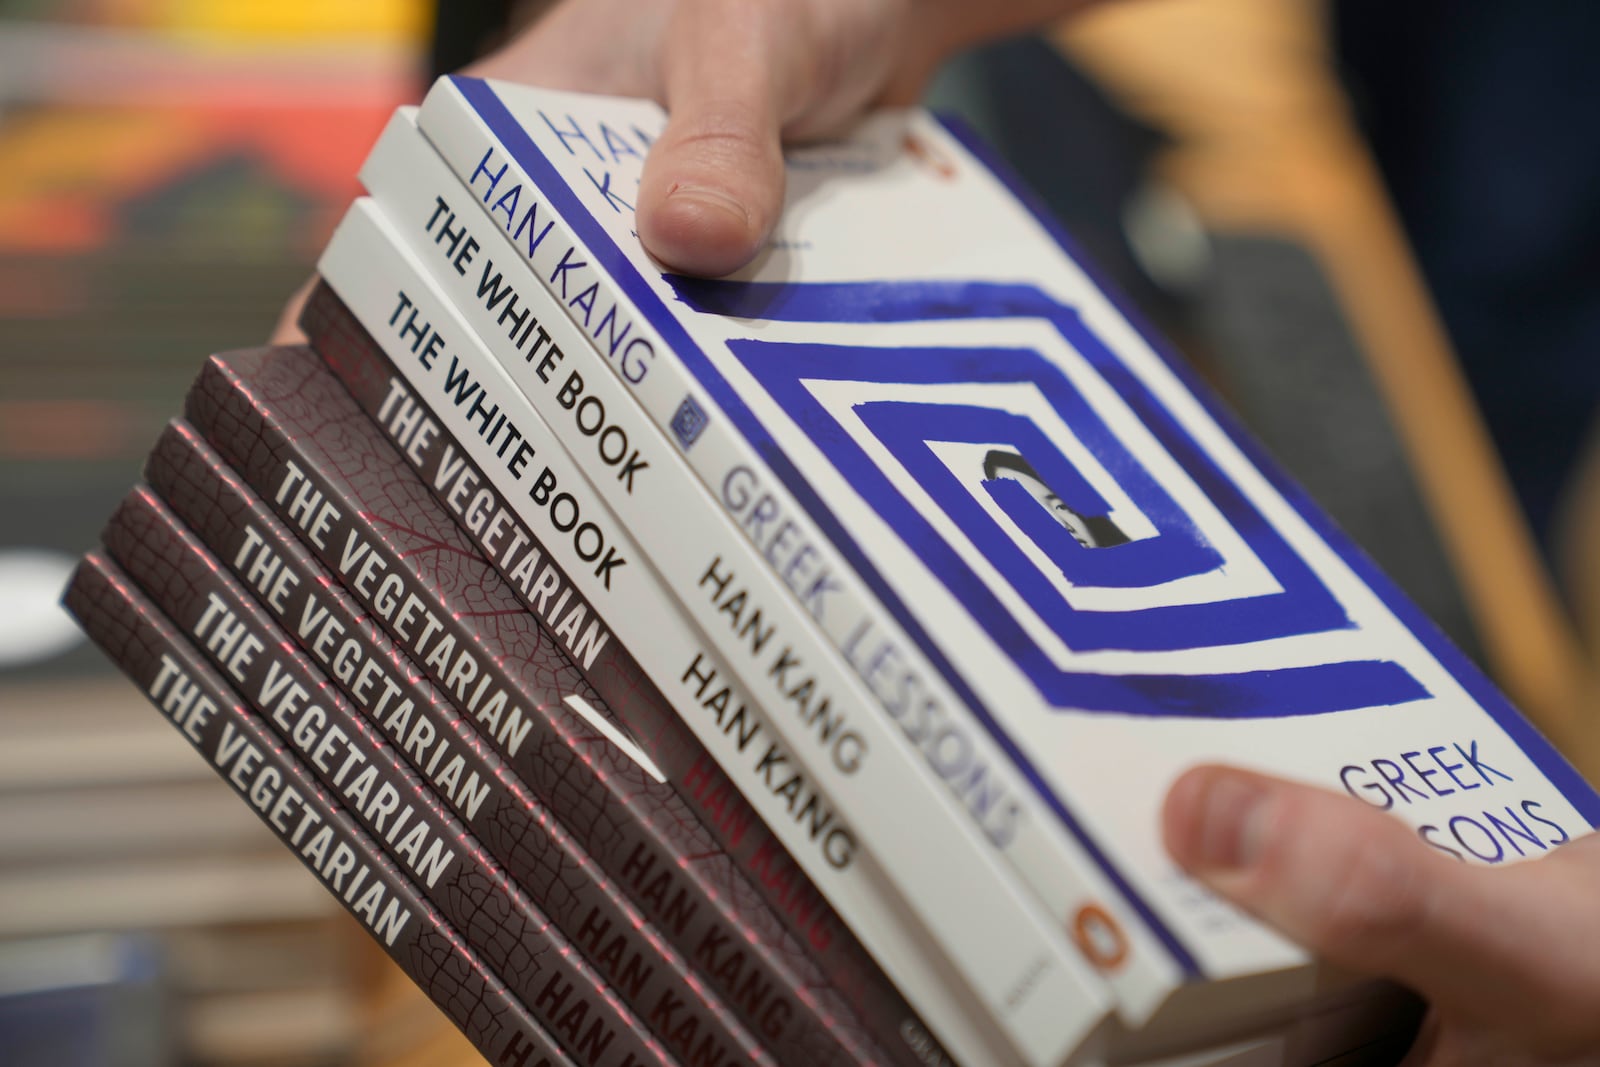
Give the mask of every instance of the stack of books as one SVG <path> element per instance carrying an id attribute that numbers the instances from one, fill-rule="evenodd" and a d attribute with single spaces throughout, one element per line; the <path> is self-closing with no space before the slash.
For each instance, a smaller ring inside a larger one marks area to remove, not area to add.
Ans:
<path id="1" fill-rule="evenodd" d="M 1413 1005 L 1393 989 L 1337 975 L 1204 892 L 1164 857 L 1156 824 L 1165 788 L 1186 765 L 1220 758 L 1343 789 L 1414 824 L 1427 845 L 1471 863 L 1539 855 L 1595 825 L 1600 800 L 1121 312 L 1049 227 L 963 137 L 920 112 L 873 115 L 848 139 L 792 153 L 784 221 L 755 265 L 722 281 L 673 276 L 644 254 L 631 227 L 642 163 L 665 118 L 656 105 L 450 77 L 391 120 L 361 174 L 365 188 L 326 249 L 302 322 L 311 346 L 214 355 L 66 595 L 73 612 L 179 730 L 494 1064 L 1233 1064 L 1377 1062 L 1403 1048 Z"/>

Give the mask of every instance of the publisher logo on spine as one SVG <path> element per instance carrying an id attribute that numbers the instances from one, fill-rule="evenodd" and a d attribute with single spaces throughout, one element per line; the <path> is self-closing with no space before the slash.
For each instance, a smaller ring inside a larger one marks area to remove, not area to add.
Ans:
<path id="1" fill-rule="evenodd" d="M 671 429 L 681 448 L 687 451 L 701 435 L 708 422 L 708 415 L 692 396 L 686 396 L 679 405 L 671 421 Z"/>

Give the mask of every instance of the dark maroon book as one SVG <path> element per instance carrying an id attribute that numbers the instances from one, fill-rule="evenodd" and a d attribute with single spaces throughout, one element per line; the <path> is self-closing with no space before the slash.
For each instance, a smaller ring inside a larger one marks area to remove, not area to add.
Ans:
<path id="1" fill-rule="evenodd" d="M 918 1066 L 952 1062 L 928 1030 L 784 849 L 774 840 L 721 768 L 709 757 L 675 711 L 631 660 L 618 694 L 609 693 L 605 676 L 591 676 L 618 716 L 742 866 L 751 872 L 762 894 L 819 961 L 893 1061 Z M 363 409 L 490 564 L 497 568 L 512 596 L 538 612 L 544 602 L 529 594 L 529 582 L 519 580 L 519 562 L 504 546 L 526 539 L 537 548 L 538 541 L 518 517 L 519 508 L 502 496 L 429 407 L 415 393 L 333 290 L 319 281 L 305 304 L 300 323 L 315 349 Z M 510 516 L 510 531 L 496 532 L 483 516 Z M 439 476 L 446 462 L 459 462 L 467 471 L 452 478 Z M 466 483 L 475 487 L 466 507 L 456 488 Z M 825 836 L 815 840 L 826 855 Z"/>
<path id="2" fill-rule="evenodd" d="M 363 833 L 294 756 L 261 724 L 237 695 L 113 562 L 96 550 L 82 560 L 63 598 L 92 641 L 104 650 L 223 778 L 492 1064 L 508 1067 L 569 1067 L 573 1063 L 388 856 Z"/>
<path id="3" fill-rule="evenodd" d="M 657 1035 L 684 1063 L 728 1063 L 754 1056 L 757 1046 L 714 995 L 705 994 L 684 959 L 639 912 L 551 813 L 488 746 L 437 687 L 428 682 L 382 630 L 264 508 L 237 525 L 226 520 L 236 509 L 212 508 L 214 546 L 208 547 L 147 487 L 132 490 L 106 529 L 104 540 L 114 555 L 154 556 L 146 566 L 168 573 L 187 609 L 169 611 L 183 625 L 185 617 L 201 618 L 212 596 L 238 607 L 234 614 L 301 646 L 346 698 L 410 765 Z M 235 544 L 231 556 L 213 555 Z"/>
<path id="4" fill-rule="evenodd" d="M 563 701 L 572 694 L 604 710 L 598 686 L 636 701 L 650 690 L 619 650 L 595 659 L 588 679 L 506 586 L 336 380 L 305 350 L 277 350 L 213 359 L 191 397 L 190 411 L 230 455 L 208 460 L 193 431 L 178 423 L 162 438 L 147 469 L 150 482 L 190 527 L 225 561 L 245 548 L 249 507 L 239 503 L 244 481 L 271 500 L 290 474 L 297 486 L 270 506 L 312 552 L 446 694 L 453 697 L 484 739 L 562 821 L 594 858 L 768 1047 L 806 1050 L 788 1058 L 810 1063 L 921 1062 L 899 1034 L 910 1011 L 822 902 L 714 764 L 696 748 L 683 747 L 672 769 L 693 788 L 682 794 L 650 778 Z M 806 943 L 790 935 L 740 868 L 756 877 Z M 873 1032 L 898 1054 L 886 1057 L 856 1021 L 878 1007 Z M 726 851 L 703 823 L 710 821 L 730 848 Z M 829 966 L 826 976 L 807 952 L 817 952 Z M 679 736 L 687 730 L 663 707 Z M 261 567 L 278 567 L 276 551 Z"/>
<path id="5" fill-rule="evenodd" d="M 586 855 L 562 852 L 535 821 L 518 821 L 524 840 L 501 839 L 520 863 L 516 882 L 464 822 L 483 810 L 501 767 L 466 758 L 472 750 L 431 743 L 435 729 L 409 730 L 412 709 L 390 699 L 368 720 L 342 690 L 398 696 L 398 686 L 357 658 L 357 647 L 325 623 L 312 628 L 308 651 L 300 652 L 279 625 L 147 488 L 131 491 L 102 534 L 105 548 L 179 630 L 248 701 L 376 841 L 383 845 L 481 957 L 578 1060 L 588 1063 L 655 1062 L 660 1050 L 645 1027 L 681 1062 L 720 1065 L 763 1059 L 759 1045 L 716 1004 L 701 996 L 676 955 L 663 959 L 631 908 L 623 910 L 597 890 Z M 587 923 L 618 931 L 614 968 L 591 967 L 564 932 Z M 313 601 L 301 613 L 302 628 L 317 611 Z M 410 738 L 417 740 L 409 753 L 417 768 L 401 754 Z"/>

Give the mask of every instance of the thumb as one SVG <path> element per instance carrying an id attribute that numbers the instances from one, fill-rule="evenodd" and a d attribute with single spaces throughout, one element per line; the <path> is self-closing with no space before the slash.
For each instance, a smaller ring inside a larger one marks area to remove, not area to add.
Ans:
<path id="1" fill-rule="evenodd" d="M 1200 767 L 1180 776 L 1167 797 L 1162 820 L 1167 847 L 1175 859 L 1208 887 L 1333 963 L 1399 981 L 1425 996 L 1444 1018 L 1465 1021 L 1476 1027 L 1570 1034 L 1593 1031 L 1600 973 L 1592 948 L 1600 934 L 1600 908 L 1592 888 L 1600 875 L 1600 840 L 1588 839 L 1534 862 L 1497 869 L 1469 866 L 1426 844 L 1411 828 L 1357 799 L 1226 767 Z"/>
<path id="2" fill-rule="evenodd" d="M 646 248 L 669 267 L 694 274 L 715 276 L 730 273 L 754 259 L 774 226 L 782 206 L 784 180 L 779 131 L 799 102 L 799 80 L 794 74 L 804 42 L 786 39 L 784 5 L 752 4 L 745 0 L 685 0 L 675 11 L 662 55 L 662 87 L 670 118 L 662 136 L 652 148 L 642 176 L 637 214 L 640 237 Z"/>

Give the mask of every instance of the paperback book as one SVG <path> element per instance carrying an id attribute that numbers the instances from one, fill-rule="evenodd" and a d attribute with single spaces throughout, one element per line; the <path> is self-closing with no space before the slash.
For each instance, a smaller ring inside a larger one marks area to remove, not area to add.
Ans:
<path id="1" fill-rule="evenodd" d="M 1028 1060 L 1053 1063 L 1088 1041 L 1106 1016 L 1103 987 L 976 840 L 954 836 L 933 854 L 897 820 L 885 821 L 881 796 L 869 791 L 884 772 L 907 772 L 871 741 L 841 687 L 850 680 L 802 624 L 780 625 L 785 602 L 759 593 L 763 569 L 725 562 L 725 553 L 747 549 L 708 504 L 673 495 L 658 453 L 631 483 L 591 478 L 552 427 L 516 392 L 449 297 L 427 287 L 426 277 L 368 203 L 357 201 L 330 243 L 319 269 L 443 423 L 509 500 L 521 500 L 530 527 L 557 558 L 679 717 L 728 773 L 912 1004 L 962 1060 L 985 1057 L 977 1049 L 1015 1048 Z M 744 572 L 751 625 L 741 639 L 706 598 L 686 595 L 712 564 L 722 573 Z M 577 532 L 586 524 L 603 532 L 596 542 L 625 562 L 600 578 L 582 568 Z M 650 747 L 658 733 L 635 721 L 636 735 L 660 766 L 670 767 L 674 752 Z M 661 560 L 646 543 L 677 552 L 672 585 L 657 571 Z M 637 503 L 627 520 L 609 513 L 604 490 Z M 996 909 L 980 928 L 969 921 L 972 901 L 991 900 Z M 663 515 L 673 515 L 672 537 L 648 537 Z M 885 848 L 875 849 L 862 821 L 874 819 Z M 966 956 L 941 953 L 950 939 L 973 951 Z M 837 787 L 818 785 L 826 773 L 819 754 L 835 772 Z M 952 862 L 963 841 L 968 862 Z M 999 1026 L 1002 1045 L 983 1031 Z M 517 464 L 518 446 L 527 448 L 527 463 Z M 495 453 L 513 432 L 503 459 Z"/>
<path id="2" fill-rule="evenodd" d="M 291 591 L 317 569 L 304 556 L 315 555 L 371 621 L 409 653 L 417 670 L 454 699 L 481 741 L 553 809 L 652 922 L 721 987 L 767 1041 L 825 1063 L 860 1038 L 854 1019 L 894 993 L 847 952 L 848 937 L 824 911 L 813 912 L 786 861 L 753 817 L 738 814 L 737 793 L 723 785 L 683 797 L 644 770 L 575 708 L 608 706 L 550 632 L 519 602 L 315 355 L 303 348 L 218 356 L 201 380 L 214 383 L 206 399 L 191 397 L 190 412 L 212 438 L 214 452 L 187 424 L 175 424 L 159 442 L 146 474 L 175 512 L 230 558 L 269 573 L 273 589 L 284 574 Z M 621 670 L 596 682 L 611 693 L 642 688 L 634 674 Z M 778 915 L 766 909 L 740 867 L 762 888 L 774 889 Z M 712 768 L 689 764 L 686 781 L 713 779 Z M 300 503 L 282 486 L 310 481 Z M 301 529 L 301 545 L 286 544 L 283 527 Z M 475 665 L 468 685 L 457 676 L 464 661 Z M 325 643 L 330 627 L 318 625 L 311 637 Z M 724 852 L 712 827 L 721 828 L 732 852 Z M 836 964 L 821 972 L 812 957 Z"/>
<path id="3" fill-rule="evenodd" d="M 248 710 L 248 706 L 112 561 L 93 551 L 79 565 L 63 599 L 89 636 L 131 677 L 190 744 L 365 927 L 370 934 L 493 1063 L 555 1066 L 573 1063 L 422 895 L 408 877 L 356 824 Z"/>
<path id="4" fill-rule="evenodd" d="M 283 630 L 147 490 L 129 495 L 101 537 L 107 552 L 253 707 L 260 718 L 372 836 L 403 862 L 410 877 L 458 929 L 477 931 L 485 963 L 587 1062 L 649 1063 L 658 1051 L 640 1043 L 646 1029 L 681 1059 L 715 1063 L 759 1059 L 758 1045 L 715 1003 L 682 995 L 690 979 L 680 960 L 662 958 L 640 915 L 596 891 L 605 889 L 581 854 L 557 855 L 539 826 L 522 825 L 511 857 L 515 877 L 462 821 L 481 809 L 492 786 L 469 770 L 466 757 L 447 745 L 395 742 L 381 715 L 369 721 L 312 656 L 282 642 Z M 604 962 L 593 970 L 562 932 L 615 929 L 611 953 L 588 953 Z M 378 689 L 376 675 L 357 685 L 348 645 L 329 650 L 325 641 L 314 644 L 357 691 Z M 395 706 L 386 721 L 394 726 L 406 720 L 404 706 Z M 401 752 L 422 763 L 414 769 Z"/>

